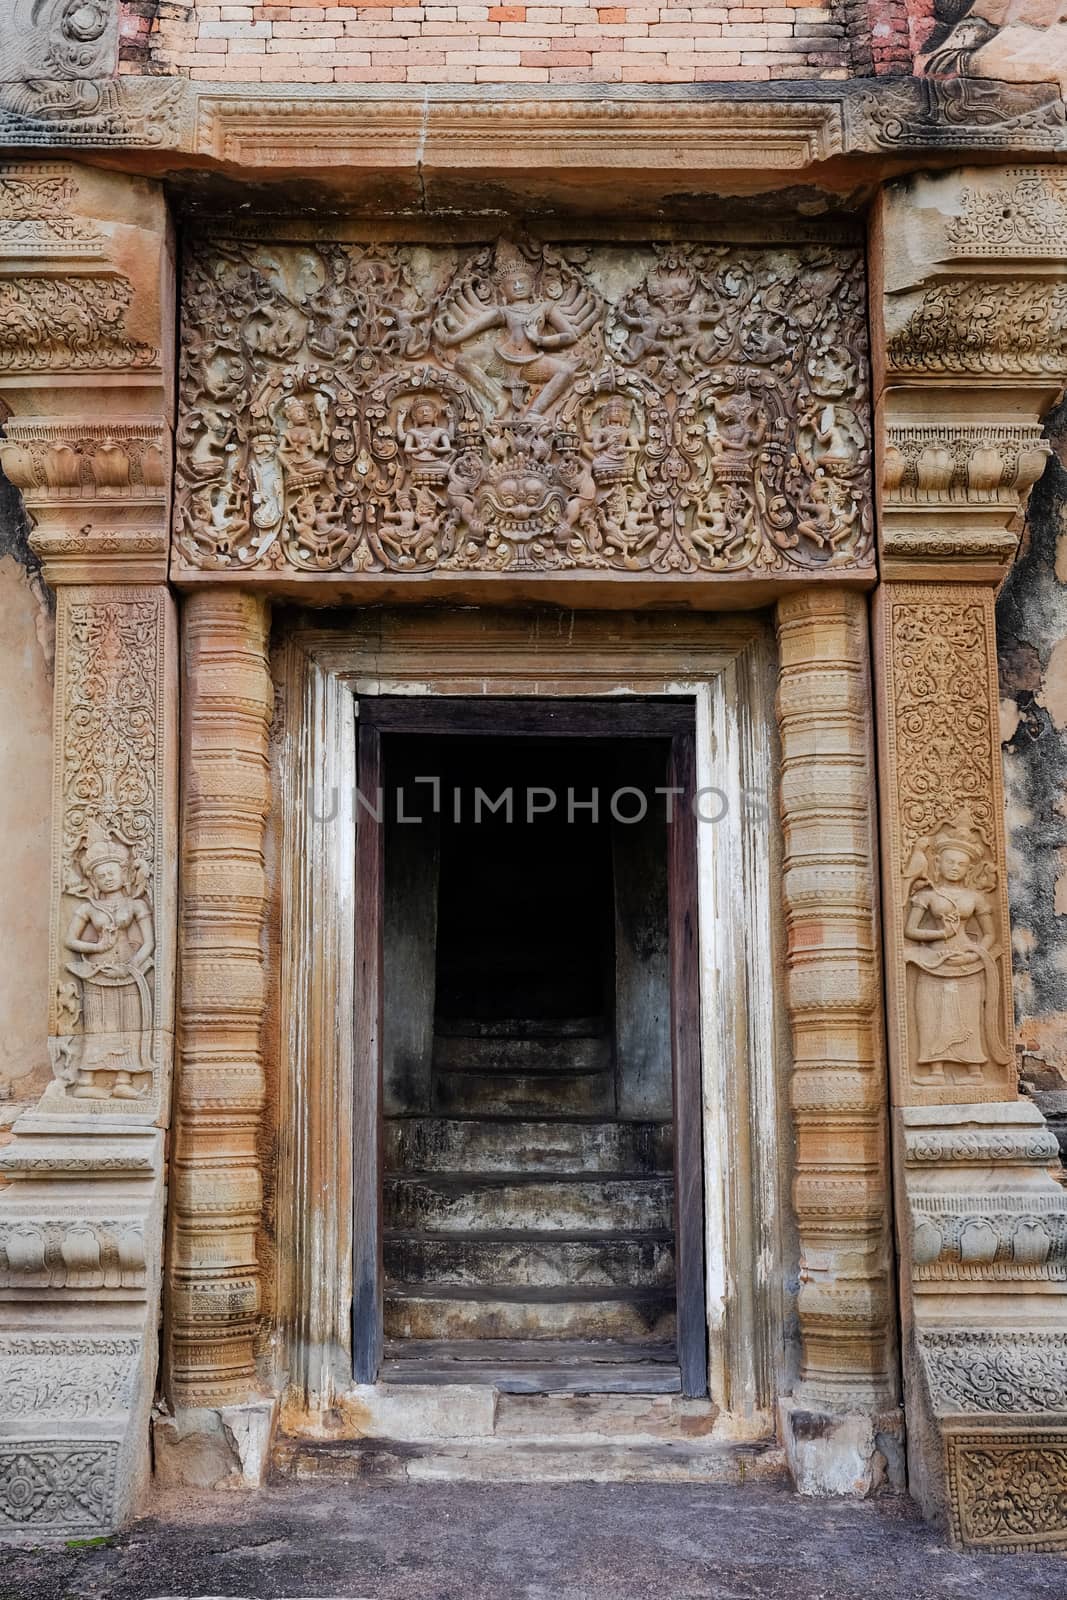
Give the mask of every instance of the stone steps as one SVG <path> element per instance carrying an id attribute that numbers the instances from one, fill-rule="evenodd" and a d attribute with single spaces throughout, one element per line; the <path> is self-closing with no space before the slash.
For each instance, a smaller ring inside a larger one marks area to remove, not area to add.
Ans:
<path id="1" fill-rule="evenodd" d="M 468 1071 L 497 1074 L 554 1072 L 561 1073 L 611 1071 L 610 1041 L 603 1035 L 525 1033 L 520 1035 L 482 1034 L 471 1037 L 438 1034 L 435 1039 L 432 1062 L 433 1071 L 463 1072 Z"/>
<path id="2" fill-rule="evenodd" d="M 670 1178 L 638 1175 L 533 1177 L 518 1174 L 500 1175 L 436 1174 L 431 1176 L 400 1174 L 387 1176 L 384 1185 L 384 1214 L 388 1232 L 491 1232 L 616 1234 L 622 1232 L 671 1231 L 674 1185 Z"/>
<path id="3" fill-rule="evenodd" d="M 670 1124 L 651 1122 L 618 1122 L 601 1120 L 525 1119 L 482 1115 L 465 1117 L 393 1117 L 385 1127 L 385 1163 L 387 1170 L 426 1174 L 440 1172 L 479 1174 L 511 1173 L 521 1168 L 523 1174 L 558 1175 L 622 1172 L 669 1176 L 672 1170 L 672 1132 Z"/>
<path id="4" fill-rule="evenodd" d="M 499 1394 L 659 1395 L 680 1393 L 680 1375 L 673 1341 L 546 1340 L 536 1339 L 523 1341 L 401 1340 L 387 1342 L 381 1376 L 384 1384 L 399 1386 L 446 1386 L 451 1394 L 467 1393 L 472 1386 L 493 1388 Z"/>
<path id="5" fill-rule="evenodd" d="M 304 1482 L 320 1480 L 524 1482 L 644 1482 L 726 1484 L 787 1482 L 783 1452 L 771 1444 L 644 1442 L 580 1442 L 573 1438 L 533 1443 L 507 1438 L 463 1442 L 419 1444 L 385 1439 L 333 1440 L 299 1440 L 281 1437 L 273 1450 L 274 1479 Z"/>
<path id="6" fill-rule="evenodd" d="M 559 1298 L 552 1297 L 552 1291 L 518 1290 L 513 1299 L 498 1285 L 449 1292 L 427 1286 L 416 1289 L 395 1284 L 387 1287 L 384 1310 L 385 1337 L 391 1339 L 482 1339 L 486 1340 L 571 1339 L 665 1340 L 675 1334 L 675 1299 L 673 1290 L 611 1296 L 603 1291 L 592 1291 L 588 1299 L 573 1288 L 559 1292 Z"/>
<path id="7" fill-rule="evenodd" d="M 669 1233 L 654 1234 L 604 1235 L 592 1239 L 540 1234 L 499 1236 L 466 1234 L 453 1239 L 415 1233 L 387 1233 L 384 1242 L 384 1266 L 388 1282 L 477 1287 L 485 1285 L 555 1288 L 673 1288 L 675 1276 L 673 1241 Z"/>
<path id="8" fill-rule="evenodd" d="M 544 1117 L 608 1116 L 614 1111 L 614 1081 L 610 1071 L 598 1069 L 571 1072 L 556 1068 L 534 1071 L 493 1072 L 467 1068 L 433 1073 L 433 1108 L 444 1115 L 483 1116 L 510 1115 L 517 1118 Z"/>
<path id="9" fill-rule="evenodd" d="M 383 1200 L 386 1338 L 399 1344 L 427 1341 L 439 1350 L 457 1342 L 486 1349 L 486 1367 L 501 1371 L 492 1349 L 522 1340 L 548 1350 L 573 1342 L 669 1346 L 675 1337 L 672 1140 L 670 1124 L 617 1120 L 611 1039 L 597 1019 L 519 1019 L 438 1025 L 433 1046 L 431 1102 L 436 1111 L 386 1119 Z M 539 1375 L 526 1370 L 516 1380 L 534 1389 Z M 668 1387 L 673 1377 L 658 1371 L 653 1386 Z"/>

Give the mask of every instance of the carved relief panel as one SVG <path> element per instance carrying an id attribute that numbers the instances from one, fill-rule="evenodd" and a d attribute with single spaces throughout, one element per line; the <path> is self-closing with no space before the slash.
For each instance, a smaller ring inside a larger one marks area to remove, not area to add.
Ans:
<path id="1" fill-rule="evenodd" d="M 978 587 L 898 584 L 879 592 L 877 613 L 885 675 L 883 705 L 890 781 L 886 785 L 886 888 L 895 935 L 889 977 L 907 1078 L 898 1091 L 904 1104 L 1010 1099 L 1015 1092 L 1007 908 L 998 866 L 1003 859 L 1003 807 L 998 745 L 991 717 L 996 674 L 991 616 L 992 592 Z"/>
<path id="2" fill-rule="evenodd" d="M 870 463 L 864 285 L 859 252 L 815 247 L 785 249 L 693 244 L 629 248 L 502 241 L 486 246 L 218 243 L 195 246 L 186 265 L 174 536 L 178 572 L 374 573 L 595 571 L 621 575 L 865 571 L 871 564 Z"/>
<path id="3" fill-rule="evenodd" d="M 160 900 L 171 893 L 165 840 L 173 825 L 173 750 L 167 747 L 172 725 L 173 654 L 171 602 L 163 589 L 64 589 L 57 618 L 57 654 L 61 675 L 57 713 L 62 719 L 57 748 L 55 812 L 56 829 L 52 1009 L 50 1044 L 54 1081 L 45 1099 L 71 1110 L 133 1113 L 152 1122 L 165 1104 L 173 1014 L 173 951 L 156 952 L 160 920 L 165 928 L 172 908 Z"/>

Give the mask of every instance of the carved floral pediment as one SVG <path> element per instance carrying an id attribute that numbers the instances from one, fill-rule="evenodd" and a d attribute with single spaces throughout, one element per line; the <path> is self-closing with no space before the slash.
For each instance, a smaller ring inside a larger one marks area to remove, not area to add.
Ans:
<path id="1" fill-rule="evenodd" d="M 592 571 L 653 574 L 865 568 L 871 561 L 870 431 L 862 263 L 858 252 L 815 247 L 785 249 L 696 244 L 633 247 L 539 246 L 505 239 L 488 246 L 214 243 L 193 247 L 185 274 L 174 536 L 179 569 L 372 573 Z"/>

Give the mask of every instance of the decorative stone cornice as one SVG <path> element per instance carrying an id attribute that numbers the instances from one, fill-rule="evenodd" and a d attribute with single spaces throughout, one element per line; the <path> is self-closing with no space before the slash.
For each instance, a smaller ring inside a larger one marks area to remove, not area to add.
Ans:
<path id="1" fill-rule="evenodd" d="M 883 292 L 879 306 L 885 355 L 884 386 L 879 405 L 883 439 L 881 499 L 882 573 L 887 578 L 999 581 L 1014 555 L 1027 497 L 1049 453 L 1040 422 L 1067 375 L 1067 257 L 1062 227 L 1067 210 L 1067 183 L 1056 167 L 969 169 L 889 186 L 883 193 L 877 237 L 886 241 L 881 267 Z"/>
<path id="2" fill-rule="evenodd" d="M 883 457 L 881 531 L 885 575 L 916 577 L 952 569 L 966 577 L 980 576 L 983 568 L 1001 569 L 1012 561 L 1017 544 L 1021 510 L 1051 451 L 1038 423 L 952 422 L 947 421 L 892 423 L 887 427 Z"/>
<path id="3" fill-rule="evenodd" d="M 606 97 L 590 100 L 372 100 L 330 92 L 315 96 L 288 88 L 281 94 L 202 92 L 196 107 L 195 144 L 199 152 L 242 167 L 277 168 L 340 166 L 419 166 L 426 170 L 565 168 L 616 166 L 657 171 L 752 170 L 798 171 L 826 161 L 844 149 L 841 110 L 834 102 L 714 101 L 684 103 Z"/>
<path id="4" fill-rule="evenodd" d="M 484 86 L 236 84 L 155 78 L 74 78 L 45 72 L 0 74 L 0 143 L 10 148 L 107 149 L 134 162 L 140 149 L 166 154 L 177 167 L 222 162 L 246 176 L 312 171 L 320 182 L 359 171 L 419 174 L 426 185 L 418 203 L 433 205 L 435 181 L 471 171 L 543 175 L 603 171 L 643 175 L 669 193 L 683 171 L 696 186 L 731 174 L 810 172 L 848 155 L 891 159 L 901 151 L 964 156 L 970 151 L 1042 156 L 1067 150 L 1064 108 L 1053 84 L 951 83 L 912 80 L 708 85 L 544 86 L 493 85 L 487 100 Z"/>
<path id="5" fill-rule="evenodd" d="M 166 218 L 160 196 L 132 198 L 127 180 L 61 162 L 0 165 L 0 387 L 8 413 L 0 453 L 3 470 L 23 495 L 33 526 L 31 539 L 49 582 L 157 581 L 166 576 L 166 516 L 170 447 L 163 374 Z"/>

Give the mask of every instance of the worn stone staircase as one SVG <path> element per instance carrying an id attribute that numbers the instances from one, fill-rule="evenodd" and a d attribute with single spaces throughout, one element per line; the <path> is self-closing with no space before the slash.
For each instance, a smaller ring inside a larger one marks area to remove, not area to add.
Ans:
<path id="1" fill-rule="evenodd" d="M 386 1380 L 488 1382 L 519 1388 L 676 1389 L 671 1127 L 668 1123 L 617 1119 L 610 1037 L 593 1019 L 507 1021 L 438 1024 L 431 1077 L 432 1114 L 389 1117 L 385 1126 L 384 1229 Z"/>

